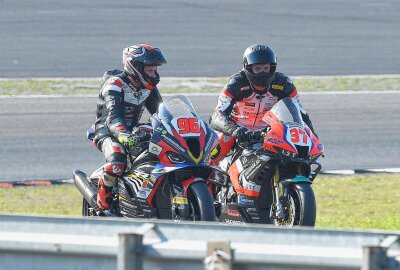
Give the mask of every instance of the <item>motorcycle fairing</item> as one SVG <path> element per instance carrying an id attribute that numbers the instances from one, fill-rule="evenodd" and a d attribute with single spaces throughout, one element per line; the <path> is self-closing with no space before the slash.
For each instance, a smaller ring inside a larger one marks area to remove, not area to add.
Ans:
<path id="1" fill-rule="evenodd" d="M 130 173 L 124 174 L 118 182 L 119 190 L 119 203 L 120 213 L 125 216 L 130 217 L 135 217 L 150 218 L 155 216 L 154 209 L 148 204 L 147 200 L 155 186 L 157 186 L 154 178 L 150 176 L 151 171 L 155 164 L 148 163 L 144 163 L 133 169 Z"/>
<path id="2" fill-rule="evenodd" d="M 264 132 L 264 138 L 262 146 L 257 143 L 248 145 L 245 149 L 235 148 L 232 157 L 233 161 L 228 170 L 232 186 L 228 185 L 220 197 L 222 208 L 220 220 L 230 223 L 270 223 L 272 218 L 278 217 L 285 208 L 282 202 L 285 198 L 288 186 L 303 183 L 311 184 L 321 167 L 316 160 L 323 152 L 323 146 L 319 140 L 302 120 L 299 108 L 295 105 L 291 99 L 287 98 L 280 101 L 267 113 L 263 119 L 268 125 Z M 318 165 L 314 175 L 311 171 L 311 165 Z"/>
<path id="3" fill-rule="evenodd" d="M 274 153 L 280 153 L 282 149 L 293 153 L 298 156 L 299 154 L 303 158 L 307 158 L 303 155 L 315 155 L 323 152 L 323 147 L 319 140 L 302 120 L 300 110 L 297 104 L 290 98 L 284 98 L 274 105 L 272 109 L 266 113 L 262 120 L 267 123 L 268 123 L 269 127 L 266 134 L 263 145 L 264 149 Z M 303 148 L 307 148 L 307 149 L 305 154 Z"/>
<path id="4" fill-rule="evenodd" d="M 188 99 L 183 96 L 179 96 L 166 101 L 161 104 L 156 115 L 153 115 L 152 120 L 153 130 L 154 130 L 149 151 L 157 155 L 161 163 L 167 165 L 178 163 L 193 163 L 198 164 L 208 162 L 209 157 L 211 150 L 215 147 L 218 142 L 218 136 L 199 116 Z"/>

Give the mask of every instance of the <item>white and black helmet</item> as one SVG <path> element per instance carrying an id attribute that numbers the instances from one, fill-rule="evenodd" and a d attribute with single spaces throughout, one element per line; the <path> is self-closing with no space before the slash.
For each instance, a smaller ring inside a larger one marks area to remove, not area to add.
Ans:
<path id="1" fill-rule="evenodd" d="M 159 66 L 163 64 L 168 63 L 161 49 L 152 46 L 147 44 L 138 44 L 127 47 L 123 51 L 123 63 L 125 72 L 147 89 L 151 90 L 160 82 L 160 76 L 156 71 L 156 77 L 152 77 L 144 72 L 144 66 Z"/>

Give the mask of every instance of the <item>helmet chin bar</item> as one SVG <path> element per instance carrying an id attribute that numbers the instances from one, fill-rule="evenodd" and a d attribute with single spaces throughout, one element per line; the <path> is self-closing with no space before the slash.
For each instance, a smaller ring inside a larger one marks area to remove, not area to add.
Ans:
<path id="1" fill-rule="evenodd" d="M 131 64 L 132 69 L 134 72 L 133 74 L 129 73 L 130 78 L 134 81 L 140 86 L 149 90 L 153 90 L 158 83 L 159 81 L 159 76 L 157 72 L 153 82 L 151 77 L 146 74 L 145 73 L 143 67 L 139 67 L 139 70 L 132 65 Z"/>
<path id="2" fill-rule="evenodd" d="M 253 73 L 250 66 L 244 69 L 247 78 L 255 91 L 266 93 L 267 92 L 274 79 L 275 75 L 275 68 L 265 75 L 261 76 Z"/>

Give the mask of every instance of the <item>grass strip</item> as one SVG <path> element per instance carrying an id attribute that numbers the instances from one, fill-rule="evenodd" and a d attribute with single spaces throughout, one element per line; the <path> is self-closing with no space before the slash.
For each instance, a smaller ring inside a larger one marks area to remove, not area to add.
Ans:
<path id="1" fill-rule="evenodd" d="M 313 187 L 317 203 L 317 218 L 316 227 L 323 228 L 377 229 L 394 230 L 400 230 L 400 200 L 398 199 L 400 174 L 373 174 L 358 176 L 320 176 L 315 180 Z M 81 216 L 82 197 L 74 185 L 56 185 L 47 187 L 40 186 L 30 187 L 0 188 L 0 196 L 2 200 L 0 207 L 0 213 L 36 214 Z"/>
<path id="2" fill-rule="evenodd" d="M 55 78 L 39 79 L 0 79 L 0 95 L 4 96 L 21 95 L 97 95 L 99 90 L 101 78 Z M 385 91 L 389 90 L 394 91 L 400 91 L 400 75 L 388 75 L 366 76 L 358 75 L 360 76 L 320 76 L 292 77 L 297 88 L 300 92 L 321 91 L 346 91 L 350 90 L 355 91 Z M 161 79 L 159 87 L 162 93 L 219 93 L 228 79 L 224 77 L 166 77 Z"/>

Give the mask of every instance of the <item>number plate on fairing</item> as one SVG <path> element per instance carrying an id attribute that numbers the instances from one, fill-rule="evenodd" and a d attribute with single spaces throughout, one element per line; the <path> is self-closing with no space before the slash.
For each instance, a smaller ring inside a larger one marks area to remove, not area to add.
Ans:
<path id="1" fill-rule="evenodd" d="M 310 147 L 312 142 L 310 138 L 303 128 L 297 127 L 289 127 L 287 130 L 286 136 L 286 140 L 292 144 L 293 145 L 306 146 Z"/>

